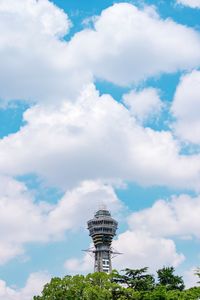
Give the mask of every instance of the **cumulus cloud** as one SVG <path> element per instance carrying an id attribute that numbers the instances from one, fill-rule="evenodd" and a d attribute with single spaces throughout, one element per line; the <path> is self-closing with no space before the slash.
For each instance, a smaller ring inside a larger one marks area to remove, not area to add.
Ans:
<path id="1" fill-rule="evenodd" d="M 183 275 L 184 282 L 187 288 L 191 288 L 192 287 L 197 286 L 198 278 L 195 274 L 195 273 L 197 269 L 197 267 L 193 267 L 195 266 L 191 267 L 190 269 L 185 271 Z"/>
<path id="2" fill-rule="evenodd" d="M 154 237 L 147 232 L 138 230 L 133 231 L 129 230 L 118 236 L 117 240 L 113 242 L 113 247 L 123 254 L 118 256 L 113 260 L 113 264 L 115 268 L 119 269 L 125 269 L 126 267 L 133 268 L 141 268 L 146 266 L 150 268 L 150 270 L 154 272 L 158 269 L 164 265 L 169 265 L 178 266 L 184 259 L 184 255 L 181 253 L 177 253 L 176 247 L 174 241 L 170 239 L 162 238 L 158 237 Z"/>
<path id="3" fill-rule="evenodd" d="M 47 0 L 38 1 L 32 0 L 14 0 L 16 1 L 10 0 L 1 0 L 0 11 L 2 15 L 5 19 L 11 17 L 11 15 L 16 18 L 15 22 L 20 15 L 23 19 L 23 21 L 27 21 L 32 30 L 35 26 L 35 30 L 39 30 L 43 33 L 54 36 L 61 37 L 68 33 L 70 26 L 70 22 L 65 13 L 51 2 Z M 4 38 L 8 41 L 6 42 L 11 41 L 10 36 L 6 37 L 4 34 Z M 31 17 L 30 21 L 27 17 Z M 19 25 L 23 23 L 22 22 L 17 24 Z M 36 32 L 39 33 L 39 31 Z"/>
<path id="4" fill-rule="evenodd" d="M 32 0 L 3 0 L 0 4 L 0 51 L 1 59 L 0 66 L 1 70 L 0 79 L 0 100 L 21 99 L 34 102 L 62 101 L 63 99 L 74 100 L 85 85 L 94 78 L 101 78 L 120 85 L 128 85 L 162 73 L 168 73 L 188 69 L 199 65 L 200 57 L 200 36 L 195 30 L 179 24 L 169 19 L 162 20 L 152 7 L 145 7 L 142 11 L 130 3 L 122 3 L 116 4 L 104 10 L 101 15 L 93 19 L 93 29 L 85 29 L 79 32 L 67 42 L 63 37 L 69 32 L 70 22 L 66 13 L 47 0 L 40 1 Z"/>
<path id="5" fill-rule="evenodd" d="M 65 261 L 64 266 L 68 273 L 73 274 L 77 274 L 84 273 L 93 272 L 94 268 L 94 257 L 92 257 L 92 254 L 86 253 L 83 257 L 82 259 L 75 258 L 71 258 Z"/>
<path id="6" fill-rule="evenodd" d="M 156 237 L 163 237 L 176 236 L 180 238 L 191 238 L 193 237 L 200 238 L 199 228 L 200 226 L 199 214 L 200 212 L 200 196 L 195 197 L 193 198 L 187 195 L 181 195 L 177 197 L 173 197 L 170 201 L 159 200 L 154 203 L 152 207 L 143 210 L 132 214 L 129 219 L 129 224 L 131 228 L 135 230 L 140 229 L 150 233 Z"/>
<path id="7" fill-rule="evenodd" d="M 70 26 L 70 22 L 68 16 L 60 9 L 51 2 L 47 0 L 2 0 L 0 4 L 0 54 L 1 58 L 0 65 L 1 70 L 0 79 L 0 99 L 6 101 L 14 99 L 25 100 L 33 102 L 38 101 L 49 101 L 62 100 L 67 97 L 72 97 L 79 92 L 79 90 L 88 80 L 88 74 L 85 69 L 83 73 L 80 69 L 74 68 L 72 61 L 67 55 L 67 42 L 63 42 L 63 37 L 68 33 Z"/>
<path id="8" fill-rule="evenodd" d="M 128 109 L 108 95 L 99 96 L 93 86 L 89 86 L 75 104 L 67 103 L 56 107 L 35 106 L 25 112 L 24 118 L 27 124 L 16 133 L 0 140 L 0 173 L 12 175 L 22 175 L 28 173 L 34 173 L 46 180 L 50 184 L 56 185 L 65 189 L 86 180 L 100 180 L 112 184 L 127 180 L 136 182 L 145 185 L 163 185 L 199 189 L 200 156 L 196 155 L 187 156 L 179 154 L 181 148 L 169 131 L 155 131 L 149 128 L 144 128 L 138 125 Z"/>
<path id="9" fill-rule="evenodd" d="M 1 264 L 3 264 L 17 255 L 22 254 L 24 250 L 22 246 L 23 242 L 32 240 L 36 239 L 36 240 L 40 239 L 41 235 L 36 238 L 36 233 L 40 232 L 41 218 L 40 208 L 32 203 L 31 197 L 26 188 L 22 183 L 17 182 L 13 179 L 7 178 L 1 176 L 1 183 L 2 187 L 0 197 L 0 225 L 1 229 L 0 232 L 0 260 Z"/>
<path id="10" fill-rule="evenodd" d="M 176 134 L 183 140 L 187 142 L 196 144 L 200 144 L 200 121 L 199 117 L 200 105 L 200 71 L 194 71 L 187 74 L 182 77 L 176 90 L 174 97 L 174 99 L 171 110 L 176 120 L 173 125 Z"/>
<path id="11" fill-rule="evenodd" d="M 79 63 L 86 64 L 90 67 L 95 76 L 119 85 L 128 85 L 162 73 L 169 73 L 190 68 L 199 65 L 200 57 L 200 37 L 198 33 L 188 27 L 176 23 L 170 19 L 162 20 L 152 7 L 141 10 L 129 3 L 119 3 L 114 5 L 103 11 L 99 17 L 97 17 L 94 23 L 94 29 L 86 29 L 76 34 L 69 44 L 69 52 L 75 54 Z"/>
<path id="12" fill-rule="evenodd" d="M 200 8 L 200 0 L 177 0 L 177 3 L 181 4 L 185 6 L 187 6 L 193 8 Z"/>
<path id="13" fill-rule="evenodd" d="M 7 286 L 6 282 L 2 280 L 0 280 L 0 300 L 29 300 L 33 298 L 33 296 L 40 294 L 43 288 L 44 284 L 46 284 L 49 280 L 50 282 L 50 276 L 45 272 L 39 272 L 37 273 L 32 273 L 27 280 L 27 281 L 24 287 L 20 289 L 17 289 Z"/>
<path id="14" fill-rule="evenodd" d="M 163 106 L 164 106 L 161 100 L 160 99 L 159 92 L 157 89 L 153 88 L 145 88 L 145 89 L 138 92 L 134 90 L 131 91 L 123 96 L 123 100 L 125 104 L 129 109 L 131 113 L 140 123 L 144 123 L 157 117 L 158 117 L 161 112 Z"/>
<path id="15" fill-rule="evenodd" d="M 97 209 L 99 201 L 102 200 L 115 212 L 121 208 L 121 205 L 112 188 L 104 185 L 99 182 L 85 182 L 71 191 L 66 192 L 62 199 L 61 199 L 54 205 L 49 205 L 45 202 L 35 202 L 32 196 L 28 191 L 24 184 L 9 178 L 1 177 L 1 181 L 0 185 L 4 185 L 0 193 L 0 264 L 4 264 L 15 257 L 24 253 L 26 244 L 32 242 L 46 242 L 59 239 L 64 238 L 66 231 L 71 230 L 76 230 L 85 227 L 86 222 L 96 209 Z"/>

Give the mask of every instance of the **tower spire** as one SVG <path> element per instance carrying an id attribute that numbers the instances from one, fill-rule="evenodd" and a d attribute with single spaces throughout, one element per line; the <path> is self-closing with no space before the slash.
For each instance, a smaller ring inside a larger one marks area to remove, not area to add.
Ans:
<path id="1" fill-rule="evenodd" d="M 97 210 L 107 210 L 107 208 L 106 204 L 102 201 L 100 202 L 99 203 L 99 209 Z"/>

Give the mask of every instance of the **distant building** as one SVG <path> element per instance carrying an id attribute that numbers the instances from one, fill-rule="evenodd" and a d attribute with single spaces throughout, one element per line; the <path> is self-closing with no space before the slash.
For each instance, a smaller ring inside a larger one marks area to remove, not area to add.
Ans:
<path id="1" fill-rule="evenodd" d="M 89 234 L 92 237 L 95 249 L 91 252 L 93 252 L 95 256 L 94 269 L 95 272 L 103 272 L 110 273 L 112 270 L 112 266 L 111 257 L 113 253 L 111 246 L 113 238 L 116 234 L 116 232 L 118 224 L 111 216 L 110 212 L 105 208 L 107 207 L 103 207 L 97 211 L 93 219 L 92 219 L 87 222 L 88 226 Z"/>

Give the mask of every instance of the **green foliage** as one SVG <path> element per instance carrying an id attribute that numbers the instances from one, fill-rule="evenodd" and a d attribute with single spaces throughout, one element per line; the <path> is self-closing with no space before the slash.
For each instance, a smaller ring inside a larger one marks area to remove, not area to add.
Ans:
<path id="1" fill-rule="evenodd" d="M 200 299 L 200 287 L 195 287 L 191 288 L 187 290 L 186 290 L 182 293 L 184 294 L 184 298 L 182 299 L 187 300 L 193 300 Z"/>
<path id="2" fill-rule="evenodd" d="M 131 269 L 127 268 L 124 270 L 125 274 L 123 275 L 118 275 L 115 281 L 119 283 L 122 283 L 133 289 L 137 291 L 148 291 L 153 290 L 153 289 L 155 285 L 155 280 L 153 275 L 147 274 L 146 273 L 148 269 L 146 266 L 145 268 L 139 269 Z"/>
<path id="3" fill-rule="evenodd" d="M 104 273 L 95 273 L 93 274 L 89 274 L 86 276 L 81 275 L 71 276 L 67 276 L 62 279 L 58 278 L 53 278 L 50 283 L 45 285 L 41 296 L 35 296 L 33 300 L 75 300 L 73 299 L 80 300 L 103 300 L 120 299 L 119 297 L 123 296 L 123 295 L 127 297 L 130 293 L 128 289 L 122 287 L 116 283 L 112 281 L 112 275 L 108 275 Z M 133 292 L 131 289 L 131 294 Z M 124 299 L 129 299 L 128 297 Z"/>
<path id="4" fill-rule="evenodd" d="M 163 267 L 163 268 L 158 270 L 157 272 L 158 276 L 159 284 L 164 286 L 169 290 L 178 290 L 182 291 L 185 287 L 183 280 L 181 276 L 174 275 L 174 271 L 175 271 L 173 267 Z"/>
<path id="5" fill-rule="evenodd" d="M 103 273 L 95 273 L 86 275 L 66 276 L 63 278 L 53 278 L 50 283 L 45 285 L 41 296 L 35 296 L 32 300 L 196 300 L 200 299 L 200 287 L 195 287 L 190 289 L 184 290 L 184 283 L 181 276 L 174 275 L 174 267 L 167 268 L 165 267 L 157 271 L 158 275 L 158 283 L 156 284 L 153 276 L 147 273 L 147 268 L 138 269 L 134 270 L 130 269 L 125 269 L 121 275 L 117 271 L 113 271 L 110 275 Z"/>

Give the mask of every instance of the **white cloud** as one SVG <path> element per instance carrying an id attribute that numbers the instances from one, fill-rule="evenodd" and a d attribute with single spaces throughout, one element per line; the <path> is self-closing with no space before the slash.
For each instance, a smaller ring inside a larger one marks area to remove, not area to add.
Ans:
<path id="1" fill-rule="evenodd" d="M 198 33 L 192 29 L 176 23 L 170 19 L 162 20 L 152 7 L 145 7 L 144 11 L 128 3 L 118 3 L 104 10 L 99 17 L 95 19 L 94 26 L 94 30 L 90 29 L 83 30 L 75 35 L 70 42 L 69 47 L 69 52 L 74 54 L 78 63 L 89 66 L 95 76 L 119 85 L 128 85 L 162 73 L 169 73 L 191 68 L 198 65 L 200 61 L 200 37 Z"/>
<path id="2" fill-rule="evenodd" d="M 83 73 L 80 68 L 74 68 L 72 61 L 67 55 L 67 42 L 62 40 L 64 35 L 68 33 L 70 26 L 70 22 L 67 15 L 60 9 L 51 2 L 47 0 L 2 0 L 0 3 L 0 54 L 1 58 L 0 65 L 1 72 L 0 77 L 0 99 L 6 101 L 13 99 L 21 99 L 29 101 L 49 101 L 62 100 L 67 97 L 72 97 L 77 94 L 84 84 L 88 82 L 89 75 L 85 69 Z"/>
<path id="3" fill-rule="evenodd" d="M 99 17 L 94 18 L 94 29 L 86 29 L 79 32 L 68 42 L 63 39 L 64 35 L 68 33 L 70 26 L 69 18 L 63 11 L 47 0 L 2 0 L 0 4 L 0 52 L 1 58 L 0 67 L 1 71 L 0 78 L 0 100 L 21 99 L 29 101 L 39 101 L 49 102 L 62 101 L 63 99 L 74 100 L 81 90 L 95 77 L 104 79 L 120 85 L 128 85 L 162 73 L 168 73 L 188 69 L 198 66 L 200 61 L 200 36 L 196 31 L 185 26 L 176 23 L 169 19 L 165 20 L 161 19 L 152 7 L 145 7 L 142 11 L 128 3 L 119 3 L 105 9 Z"/>
<path id="4" fill-rule="evenodd" d="M 115 249 L 124 254 L 117 256 L 113 261 L 113 267 L 119 270 L 127 268 L 136 268 L 149 267 L 151 271 L 155 272 L 158 269 L 164 265 L 169 265 L 178 266 L 184 259 L 184 255 L 180 253 L 177 253 L 175 244 L 173 240 L 159 237 L 154 237 L 147 232 L 138 230 L 139 231 L 133 231 L 129 230 L 119 235 L 116 241 L 113 242 L 113 246 Z"/>
<path id="5" fill-rule="evenodd" d="M 44 285 L 49 281 L 50 281 L 50 276 L 45 272 L 40 272 L 36 273 L 32 273 L 27 280 L 26 284 L 23 288 L 19 289 L 15 289 L 11 287 L 7 286 L 6 282 L 2 280 L 0 280 L 0 300 L 29 300 L 33 298 L 33 296 L 38 295 L 40 294 L 42 290 Z"/>
<path id="6" fill-rule="evenodd" d="M 184 282 L 187 288 L 188 288 L 192 287 L 197 286 L 197 282 L 199 281 L 197 276 L 195 274 L 196 269 L 197 271 L 197 267 L 194 267 L 190 268 L 191 269 L 185 271 L 183 275 Z"/>
<path id="7" fill-rule="evenodd" d="M 18 255 L 23 254 L 24 250 L 23 247 L 23 243 L 34 240 L 38 240 L 42 239 L 42 233 L 39 235 L 41 223 L 41 212 L 38 206 L 33 204 L 31 197 L 26 188 L 23 184 L 15 181 L 9 178 L 1 177 L 1 183 L 2 187 L 0 195 L 0 259 L 0 263 L 3 264 Z"/>
<path id="8" fill-rule="evenodd" d="M 200 238 L 199 228 L 200 226 L 200 221 L 199 217 L 200 211 L 200 196 L 193 198 L 187 195 L 182 195 L 177 197 L 173 197 L 170 201 L 159 200 L 154 203 L 152 207 L 143 210 L 132 214 L 129 219 L 129 224 L 132 229 L 137 230 L 143 230 L 150 233 L 156 237 L 163 237 L 176 236 L 182 238 L 191 238 L 193 237 Z"/>
<path id="9" fill-rule="evenodd" d="M 182 139 L 188 142 L 196 144 L 200 144 L 200 120 L 199 116 L 200 106 L 200 71 L 194 71 L 188 74 L 187 74 L 182 77 L 178 86 L 175 93 L 174 99 L 171 110 L 174 115 L 176 119 L 173 125 L 176 134 Z"/>
<path id="10" fill-rule="evenodd" d="M 72 258 L 69 259 L 65 261 L 64 266 L 64 267 L 70 275 L 71 274 L 89 273 L 90 273 L 94 271 L 94 257 L 91 255 L 93 254 L 86 253 L 83 257 L 82 259 Z"/>
<path id="11" fill-rule="evenodd" d="M 23 24 L 19 22 L 18 17 L 21 16 L 24 22 L 25 20 L 29 23 L 27 25 L 33 29 L 33 24 L 37 33 L 41 30 L 41 32 L 45 34 L 59 37 L 63 37 L 69 30 L 70 26 L 70 22 L 66 14 L 60 9 L 51 2 L 47 0 L 41 0 L 37 1 L 33 0 L 1 0 L 0 9 L 3 18 L 5 18 L 4 21 L 8 18 L 12 16 L 16 19 L 13 21 L 18 21 L 18 25 Z M 11 42 L 10 36 L 6 37 L 4 34 L 4 38 L 8 41 L 6 42 Z M 28 20 L 28 18 L 29 17 L 32 19 Z M 16 28 L 13 29 L 16 30 Z"/>
<path id="12" fill-rule="evenodd" d="M 138 92 L 134 90 L 131 91 L 123 96 L 123 100 L 125 104 L 129 109 L 131 113 L 140 123 L 144 123 L 157 117 L 158 117 L 161 112 L 163 105 L 162 101 L 160 99 L 158 90 L 154 88 L 145 88 L 145 89 Z"/>
<path id="13" fill-rule="evenodd" d="M 200 0 L 177 0 L 177 3 L 187 6 L 193 8 L 200 8 Z"/>
<path id="14" fill-rule="evenodd" d="M 103 200 L 112 210 L 116 212 L 120 209 L 121 205 L 112 188 L 104 185 L 99 182 L 85 182 L 73 190 L 66 192 L 62 199 L 52 206 L 45 202 L 36 203 L 24 185 L 9 178 L 2 177 L 0 185 L 4 186 L 0 193 L 0 264 L 4 264 L 17 256 L 24 254 L 26 244 L 32 242 L 46 242 L 63 238 L 67 230 L 76 230 L 80 228 L 85 228 L 88 219 L 98 207 L 99 201 Z"/>
<path id="15" fill-rule="evenodd" d="M 87 180 L 102 180 L 108 183 L 114 183 L 125 180 L 134 181 L 141 184 L 150 185 L 155 184 L 198 189 L 200 185 L 199 176 L 200 172 L 200 159 L 199 155 L 184 156 L 179 154 L 180 149 L 178 144 L 170 132 L 166 131 L 157 132 L 149 128 L 144 128 L 138 125 L 127 109 L 107 95 L 99 96 L 92 86 L 89 86 L 75 104 L 67 103 L 54 107 L 35 106 L 25 112 L 24 118 L 28 124 L 22 128 L 17 133 L 0 140 L 0 170 L 1 174 L 20 175 L 28 173 L 34 173 L 40 176 L 49 183 L 64 188 L 77 185 L 81 182 Z"/>

